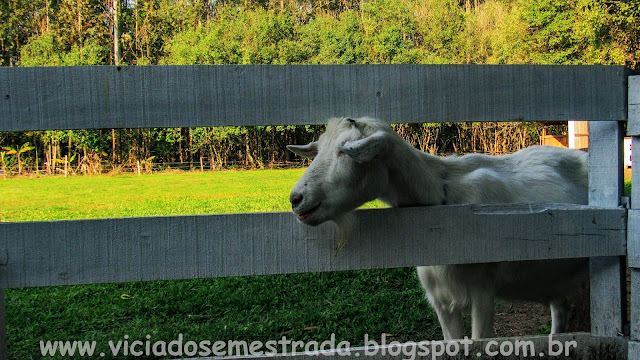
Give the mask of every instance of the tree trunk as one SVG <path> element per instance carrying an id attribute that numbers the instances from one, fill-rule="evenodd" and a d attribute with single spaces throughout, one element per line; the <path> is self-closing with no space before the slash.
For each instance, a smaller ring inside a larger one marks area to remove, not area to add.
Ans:
<path id="1" fill-rule="evenodd" d="M 35 159 L 35 171 L 38 176 L 39 174 L 39 168 L 38 155 L 37 142 L 34 141 Z"/>
<path id="2" fill-rule="evenodd" d="M 77 26 L 78 42 L 81 48 L 83 47 L 82 34 L 82 8 L 80 4 L 77 4 Z"/>
<path id="3" fill-rule="evenodd" d="M 188 128 L 188 134 L 189 148 L 188 146 L 189 152 L 189 156 L 188 158 L 190 163 L 194 162 L 193 161 L 193 139 L 192 132 L 191 128 Z"/>
<path id="4" fill-rule="evenodd" d="M 116 160 L 116 156 L 115 151 L 116 146 L 115 133 L 115 129 L 111 129 L 112 139 L 112 160 L 115 164 Z"/>
<path id="5" fill-rule="evenodd" d="M 50 8 L 50 0 L 47 0 L 45 4 L 46 4 L 46 30 L 48 33 L 50 26 L 50 14 L 49 16 Z"/>
<path id="6" fill-rule="evenodd" d="M 51 144 L 48 144 L 48 152 L 44 153 L 47 158 L 47 171 L 48 175 L 51 175 L 52 171 L 52 151 Z"/>
<path id="7" fill-rule="evenodd" d="M 182 140 L 183 139 L 179 139 L 178 141 L 179 151 L 179 159 L 181 166 L 184 162 L 183 153 Z M 182 128 L 179 129 L 180 138 L 182 138 Z"/>
<path id="8" fill-rule="evenodd" d="M 119 0 L 113 0 L 113 39 L 114 61 L 114 65 L 119 66 L 121 57 L 121 50 L 119 42 L 119 23 L 118 19 L 119 11 Z"/>

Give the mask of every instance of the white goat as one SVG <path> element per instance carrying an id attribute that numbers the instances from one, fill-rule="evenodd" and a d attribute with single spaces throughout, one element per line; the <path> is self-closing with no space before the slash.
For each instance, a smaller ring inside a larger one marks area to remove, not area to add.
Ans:
<path id="1" fill-rule="evenodd" d="M 315 142 L 300 146 L 287 146 L 296 154 L 315 159 L 291 192 L 292 209 L 300 221 L 309 225 L 317 225 L 329 220 L 336 220 L 368 201 L 378 198 L 393 207 L 429 205 L 475 203 L 513 203 L 544 202 L 586 204 L 588 197 L 587 153 L 581 151 L 539 146 L 530 147 L 510 155 L 490 156 L 477 154 L 440 158 L 417 150 L 395 133 L 387 124 L 373 118 L 347 119 L 330 119 L 325 133 Z M 568 318 L 568 295 L 588 280 L 588 262 L 583 259 L 489 263 L 461 265 L 426 266 L 416 268 L 429 301 L 437 313 L 445 339 L 462 339 L 462 311 L 471 306 L 472 338 L 484 338 L 493 336 L 494 310 L 494 299 L 535 301 L 550 304 L 552 316 L 552 334 L 565 331 Z M 483 234 L 478 234 L 478 241 L 484 241 Z"/>

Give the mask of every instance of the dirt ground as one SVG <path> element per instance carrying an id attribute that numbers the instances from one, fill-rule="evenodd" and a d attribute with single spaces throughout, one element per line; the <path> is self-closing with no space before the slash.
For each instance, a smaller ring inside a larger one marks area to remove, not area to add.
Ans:
<path id="1" fill-rule="evenodd" d="M 504 304 L 498 305 L 495 315 L 495 320 L 494 327 L 496 337 L 505 337 L 531 335 L 538 334 L 548 327 L 550 319 L 550 312 L 549 308 L 539 304 L 533 303 L 516 303 L 512 304 Z"/>
<path id="2" fill-rule="evenodd" d="M 519 302 L 511 304 L 498 304 L 496 308 L 494 329 L 497 337 L 506 337 L 545 334 L 549 334 L 551 323 L 550 307 L 539 304 L 527 302 Z M 584 289 L 577 294 L 571 300 L 572 305 L 571 314 L 569 321 L 569 332 L 586 332 L 590 331 L 590 320 L 589 293 L 588 289 Z"/>

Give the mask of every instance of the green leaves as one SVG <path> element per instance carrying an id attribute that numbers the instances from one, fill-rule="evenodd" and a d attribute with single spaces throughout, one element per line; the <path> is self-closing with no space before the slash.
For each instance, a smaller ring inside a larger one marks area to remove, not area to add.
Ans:
<path id="1" fill-rule="evenodd" d="M 602 0 L 487 0 L 474 3 L 450 0 L 336 0 L 303 2 L 296 0 L 265 1 L 261 0 L 188 1 L 168 0 L 139 0 L 122 6 L 119 12 L 123 63 L 133 64 L 286 64 L 435 63 L 555 63 L 560 64 L 625 63 L 636 64 L 640 53 L 640 0 L 609 2 Z M 113 39 L 110 3 L 98 0 L 41 0 L 35 1 L 13 0 L 0 6 L 0 19 L 7 25 L 0 29 L 1 65 L 18 59 L 23 66 L 51 66 L 109 64 L 113 56 Z"/>
<path id="2" fill-rule="evenodd" d="M 1 149 L 5 151 L 7 155 L 19 155 L 23 153 L 34 149 L 28 142 L 23 144 L 19 147 L 7 147 L 9 146 L 1 147 L 3 148 Z"/>
<path id="3" fill-rule="evenodd" d="M 604 64 L 625 63 L 624 51 L 614 42 L 621 29 L 615 23 L 615 14 L 605 2 L 600 0 L 572 0 L 568 1 L 552 0 L 536 0 L 534 1 L 522 1 L 522 19 L 527 24 L 529 37 L 526 41 L 529 51 L 530 62 L 539 63 L 564 64 Z"/>
<path id="4" fill-rule="evenodd" d="M 40 36 L 35 36 L 30 39 L 28 44 L 21 48 L 21 66 L 67 66 L 90 65 L 98 65 L 103 63 L 105 58 L 104 53 L 104 48 L 94 39 L 90 39 L 82 45 L 73 44 L 70 49 L 65 49 L 53 33 L 46 33 Z"/>

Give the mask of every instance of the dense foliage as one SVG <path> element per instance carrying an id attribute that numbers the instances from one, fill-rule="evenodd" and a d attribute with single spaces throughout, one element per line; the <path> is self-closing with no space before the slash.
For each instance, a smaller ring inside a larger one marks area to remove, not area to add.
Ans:
<path id="1" fill-rule="evenodd" d="M 0 66 L 48 66 L 118 64 L 138 65 L 159 64 L 296 64 L 432 63 L 547 64 L 624 64 L 637 69 L 640 56 L 640 0 L 616 1 L 593 0 L 252 0 L 8 0 L 0 3 Z M 35 148 L 20 154 L 26 169 L 46 162 L 50 168 L 67 156 L 68 165 L 78 171 L 98 171 L 100 160 L 115 163 L 151 162 L 203 162 L 214 167 L 236 164 L 258 167 L 293 159 L 283 150 L 286 143 L 307 141 L 318 135 L 321 127 L 291 127 L 134 129 L 0 133 L 0 146 L 16 149 L 28 143 Z M 491 152 L 511 151 L 539 140 L 540 126 L 532 124 L 444 124 L 440 125 L 397 125 L 398 130 L 420 148 L 434 152 L 482 151 Z M 1 161 L 3 169 L 17 169 L 17 156 L 4 152 Z"/>

